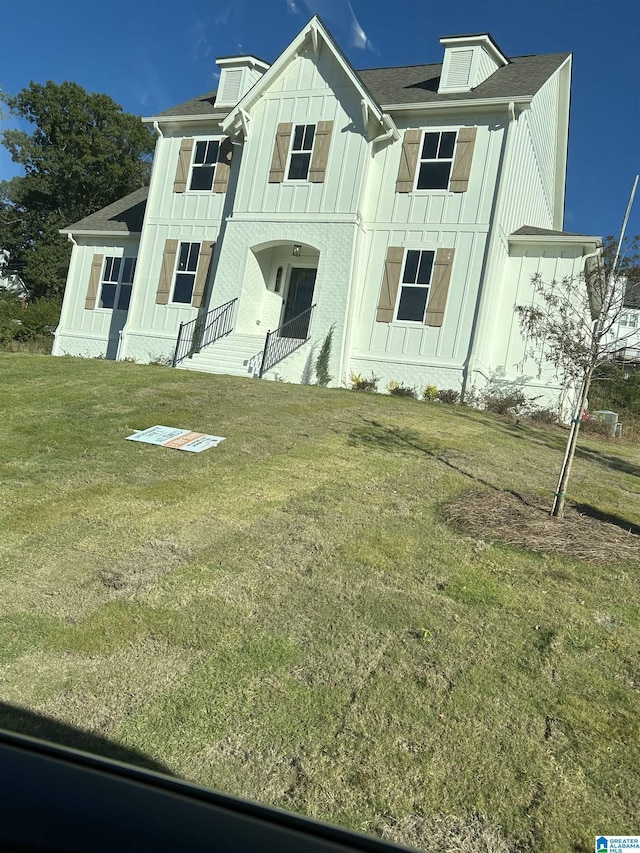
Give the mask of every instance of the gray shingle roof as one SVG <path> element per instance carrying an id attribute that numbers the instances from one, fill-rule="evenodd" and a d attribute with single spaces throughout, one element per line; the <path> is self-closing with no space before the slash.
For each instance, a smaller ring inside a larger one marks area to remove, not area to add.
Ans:
<path id="1" fill-rule="evenodd" d="M 218 90 L 214 90 L 184 102 L 158 114 L 163 117 L 189 115 L 189 116 L 206 115 L 211 114 L 215 112 L 215 97 Z"/>
<path id="2" fill-rule="evenodd" d="M 404 67 L 371 69 L 358 71 L 358 74 L 380 105 L 444 102 L 462 100 L 478 100 L 488 98 L 511 98 L 533 96 L 566 59 L 570 53 L 551 54 L 515 57 L 505 66 L 498 69 L 485 81 L 469 92 L 437 94 L 443 64 L 434 64 Z"/>
<path id="3" fill-rule="evenodd" d="M 533 96 L 566 59 L 570 53 L 556 53 L 552 54 L 513 57 L 507 65 L 498 69 L 485 81 L 470 92 L 437 94 L 442 68 L 442 63 L 423 65 L 375 68 L 356 71 L 358 75 L 379 105 L 425 103 L 492 98 L 512 98 Z M 215 112 L 215 90 L 186 101 L 158 114 L 158 117 L 211 115 Z"/>
<path id="4" fill-rule="evenodd" d="M 61 230 L 65 232 L 92 231 L 115 233 L 141 233 L 148 192 L 148 187 L 143 187 L 124 197 L 102 209 L 95 212 L 77 222 Z"/>
<path id="5" fill-rule="evenodd" d="M 514 232 L 513 231 L 511 236 L 546 236 L 551 237 L 555 236 L 568 237 L 593 237 L 593 235 L 589 235 L 571 232 L 547 229 L 533 226 L 523 226 Z"/>

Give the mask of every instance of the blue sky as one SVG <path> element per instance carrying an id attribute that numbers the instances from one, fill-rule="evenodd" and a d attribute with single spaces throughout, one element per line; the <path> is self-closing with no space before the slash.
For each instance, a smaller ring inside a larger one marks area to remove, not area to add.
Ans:
<path id="1" fill-rule="evenodd" d="M 506 55 L 573 51 L 574 66 L 565 229 L 590 234 L 618 233 L 635 174 L 640 170 L 640 4 L 635 0 L 507 0 L 437 0 L 242 0 L 1 0 L 0 88 L 12 95 L 33 80 L 37 82 L 73 80 L 91 91 L 108 93 L 128 111 L 148 116 L 217 86 L 215 58 L 245 51 L 271 62 L 315 12 L 321 16 L 356 69 L 442 61 L 441 36 L 473 32 L 490 32 Z M 0 147 L 0 180 L 18 173 L 4 148 Z M 640 193 L 629 226 L 630 233 L 640 233 Z M 11 118 L 0 127 L 16 126 Z"/>

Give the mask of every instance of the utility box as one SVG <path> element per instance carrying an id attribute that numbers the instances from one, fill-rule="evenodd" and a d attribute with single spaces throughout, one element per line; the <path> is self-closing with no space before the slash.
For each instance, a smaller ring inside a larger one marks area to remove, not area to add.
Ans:
<path id="1" fill-rule="evenodd" d="M 611 436 L 615 437 L 619 435 L 618 428 L 618 413 L 607 410 L 600 410 L 595 412 L 594 413 L 595 417 L 603 421 L 607 424 Z"/>

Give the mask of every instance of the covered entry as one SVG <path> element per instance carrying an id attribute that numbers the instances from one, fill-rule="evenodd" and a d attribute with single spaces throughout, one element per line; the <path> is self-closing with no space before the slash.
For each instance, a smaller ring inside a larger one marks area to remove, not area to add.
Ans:
<path id="1" fill-rule="evenodd" d="M 239 302 L 236 333 L 258 335 L 277 330 L 296 338 L 307 338 L 312 304 L 317 300 L 315 292 L 316 279 L 321 253 L 313 246 L 285 241 L 271 241 L 253 247 L 248 251 L 247 260 Z M 300 323 L 290 324 L 297 317 L 301 317 Z M 285 323 L 289 325 L 287 329 L 281 329 Z"/>

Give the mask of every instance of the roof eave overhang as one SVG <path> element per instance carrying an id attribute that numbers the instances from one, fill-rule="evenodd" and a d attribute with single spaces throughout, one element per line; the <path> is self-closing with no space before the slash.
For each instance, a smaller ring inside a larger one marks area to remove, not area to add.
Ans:
<path id="1" fill-rule="evenodd" d="M 417 112 L 421 111 L 436 112 L 455 112 L 462 109 L 467 110 L 472 109 L 481 111 L 500 109 L 509 109 L 512 104 L 522 110 L 530 108 L 533 96 L 521 96 L 519 97 L 512 97 L 464 99 L 456 100 L 422 102 L 406 104 L 383 104 L 382 109 L 386 112 Z"/>
<path id="2" fill-rule="evenodd" d="M 602 247 L 602 238 L 596 236 L 586 235 L 546 235 L 542 234 L 534 235 L 522 235 L 512 234 L 508 236 L 509 245 L 516 244 L 533 245 L 537 244 L 552 245 L 582 245 L 584 254 L 597 250 Z"/>
<path id="3" fill-rule="evenodd" d="M 217 113 L 192 115 L 187 115 L 144 117 L 141 120 L 143 124 L 153 127 L 156 123 L 160 125 L 194 123 L 221 122 L 229 114 L 226 112 L 221 112 Z"/>
<path id="4" fill-rule="evenodd" d="M 224 132 L 239 131 L 243 126 L 243 112 L 245 117 L 271 83 L 286 65 L 295 59 L 307 41 L 311 41 L 314 51 L 318 51 L 320 38 L 327 45 L 365 103 L 369 111 L 378 121 L 382 127 L 387 128 L 383 116 L 384 112 L 352 67 L 318 17 L 314 16 L 259 80 L 229 113 L 222 124 Z"/>
<path id="5" fill-rule="evenodd" d="M 89 237 L 99 236 L 102 237 L 120 238 L 141 237 L 141 231 L 122 231 L 104 230 L 96 229 L 92 230 L 84 229 L 78 229 L 71 227 L 59 229 L 59 234 L 70 234 L 74 236 Z"/>

